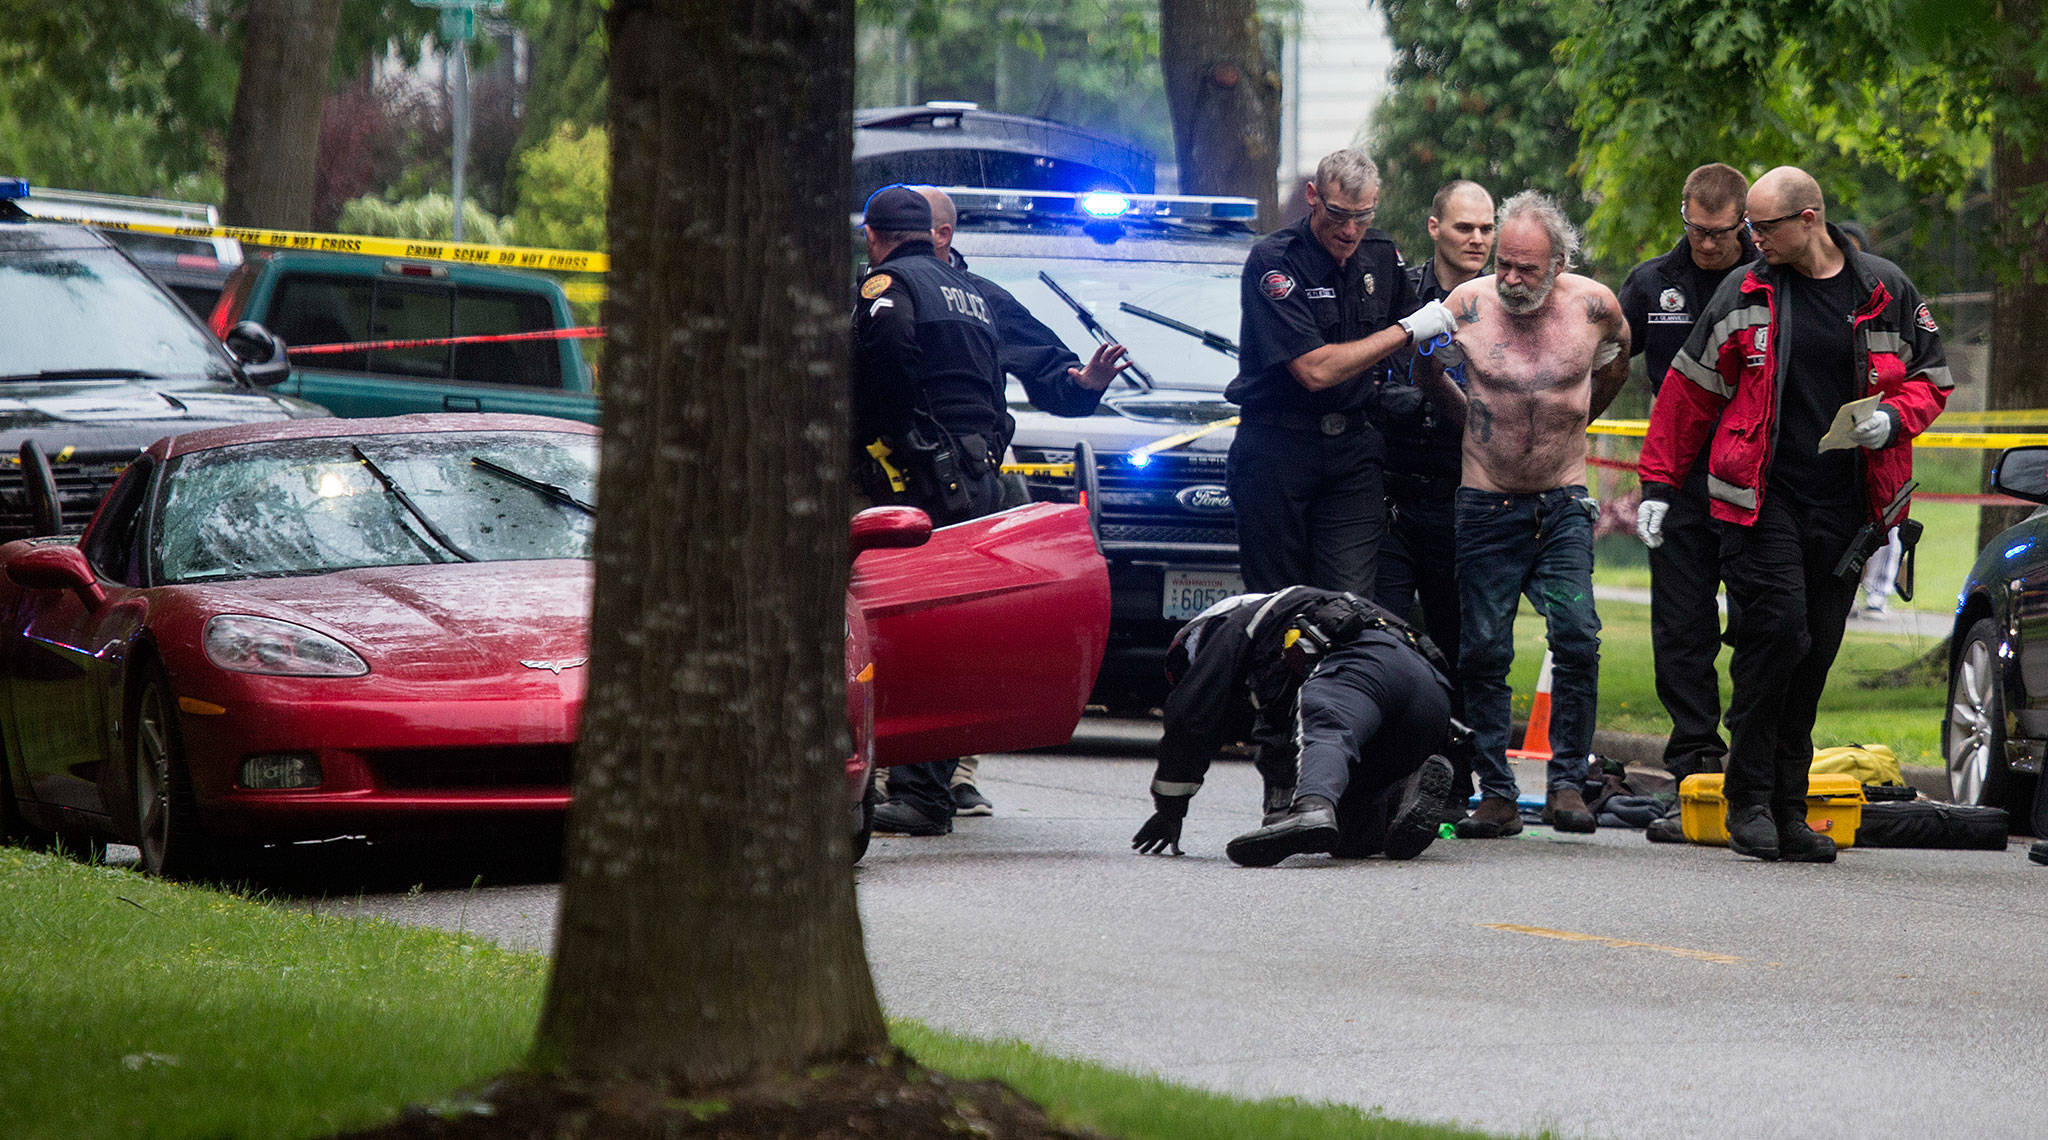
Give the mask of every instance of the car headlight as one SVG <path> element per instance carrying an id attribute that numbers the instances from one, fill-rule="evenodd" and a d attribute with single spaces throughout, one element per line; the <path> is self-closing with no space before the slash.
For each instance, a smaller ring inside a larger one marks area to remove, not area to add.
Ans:
<path id="1" fill-rule="evenodd" d="M 283 676 L 357 676 L 369 673 L 369 666 L 355 653 L 332 637 L 293 623 L 258 616 L 229 614 L 214 616 L 207 624 L 203 645 L 210 662 L 226 671 Z"/>

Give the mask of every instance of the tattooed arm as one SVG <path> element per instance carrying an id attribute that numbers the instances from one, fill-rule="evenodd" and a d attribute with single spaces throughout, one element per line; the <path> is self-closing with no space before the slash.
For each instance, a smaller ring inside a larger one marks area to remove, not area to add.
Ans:
<path id="1" fill-rule="evenodd" d="M 1600 418 L 1627 380 L 1631 351 L 1630 326 L 1623 316 L 1612 292 L 1603 285 L 1595 284 L 1586 301 L 1587 320 L 1600 329 L 1601 336 L 1593 360 L 1589 421 Z"/>
<path id="2" fill-rule="evenodd" d="M 1467 421 L 1468 402 L 1466 393 L 1450 374 L 1463 366 L 1464 350 L 1454 335 L 1449 345 L 1434 350 L 1430 355 L 1416 354 L 1413 375 L 1416 382 L 1446 420 L 1462 431 Z M 1475 297 L 1464 295 L 1462 286 L 1446 300 L 1463 330 L 1479 320 L 1479 307 Z"/>

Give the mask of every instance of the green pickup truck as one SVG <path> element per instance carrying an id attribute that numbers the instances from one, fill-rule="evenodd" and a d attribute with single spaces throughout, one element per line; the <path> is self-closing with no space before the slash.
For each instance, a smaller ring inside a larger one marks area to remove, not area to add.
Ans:
<path id="1" fill-rule="evenodd" d="M 209 324 L 218 332 L 246 320 L 258 321 L 292 347 L 429 340 L 525 333 L 573 327 L 574 322 L 564 290 L 550 277 L 497 268 L 330 253 L 280 251 L 253 254 L 226 282 Z M 598 422 L 592 372 L 576 339 L 535 339 L 365 348 L 334 354 L 293 353 L 290 377 L 274 390 L 316 403 L 343 417 L 369 417 L 421 412 L 467 411 L 527 413 Z"/>

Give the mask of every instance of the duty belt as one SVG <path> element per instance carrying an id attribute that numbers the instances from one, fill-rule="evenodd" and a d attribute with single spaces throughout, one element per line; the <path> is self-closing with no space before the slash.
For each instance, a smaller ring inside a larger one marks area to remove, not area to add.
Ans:
<path id="1" fill-rule="evenodd" d="M 1337 436 L 1367 428 L 1369 423 L 1363 411 L 1333 412 L 1318 415 L 1247 410 L 1241 414 L 1241 421 L 1250 424 L 1279 427 L 1288 430 L 1314 432 L 1328 436 Z"/>

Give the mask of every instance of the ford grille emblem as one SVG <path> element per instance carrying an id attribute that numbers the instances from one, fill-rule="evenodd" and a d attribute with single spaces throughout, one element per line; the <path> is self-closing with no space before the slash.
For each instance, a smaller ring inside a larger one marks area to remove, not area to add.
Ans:
<path id="1" fill-rule="evenodd" d="M 1186 487 L 1176 493 L 1176 500 L 1186 509 L 1192 512 L 1208 514 L 1231 513 L 1232 503 L 1226 487 L 1213 484 L 1200 484 Z"/>

